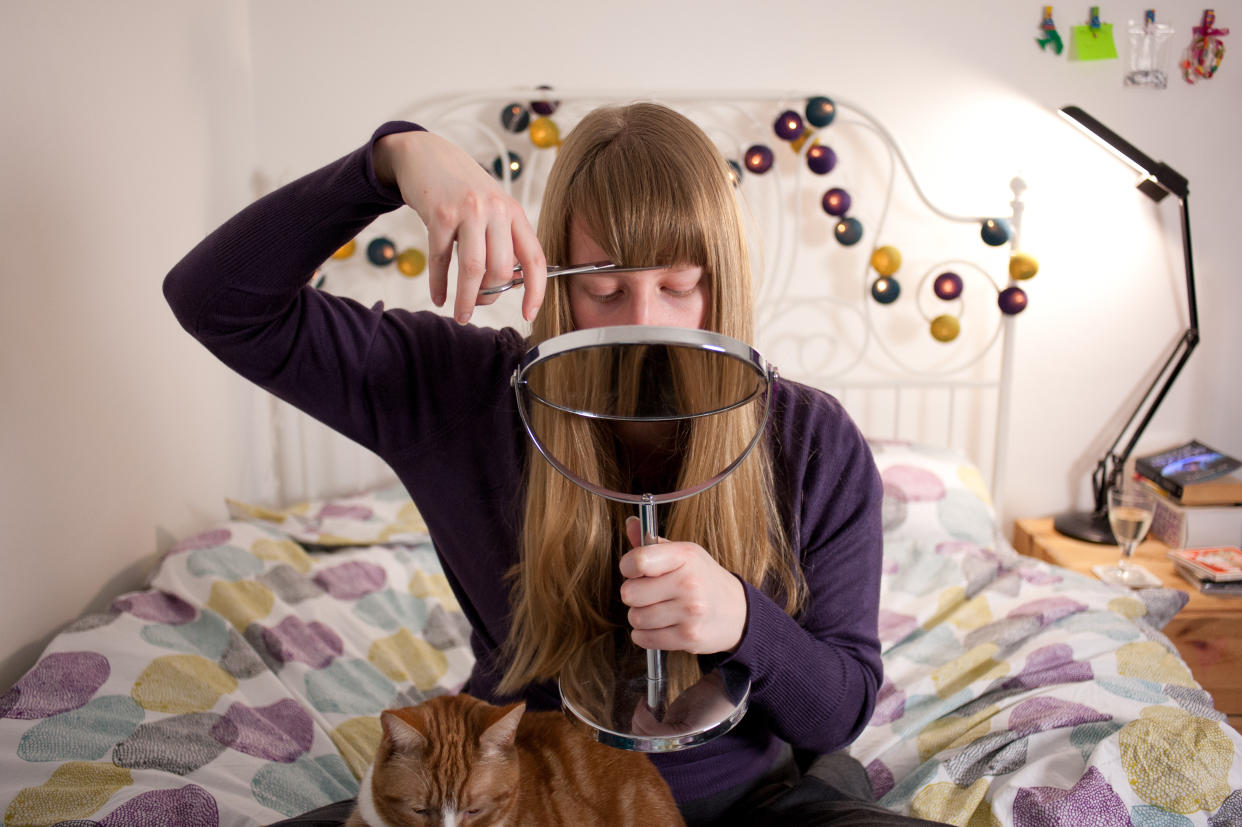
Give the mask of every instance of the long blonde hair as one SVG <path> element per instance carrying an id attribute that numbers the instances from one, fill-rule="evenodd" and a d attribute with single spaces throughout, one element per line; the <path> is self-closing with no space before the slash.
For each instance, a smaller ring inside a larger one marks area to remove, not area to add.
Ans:
<path id="1" fill-rule="evenodd" d="M 612 261 L 633 265 L 689 264 L 701 267 L 710 298 L 704 327 L 750 343 L 753 339 L 752 283 L 744 228 L 726 162 L 710 139 L 685 117 L 657 103 L 595 109 L 574 128 L 560 148 L 548 180 L 539 221 L 539 239 L 549 262 L 569 262 L 571 222 L 579 221 Z M 513 622 L 505 647 L 506 670 L 499 688 L 505 694 L 517 693 L 526 683 L 556 677 L 571 663 L 605 673 L 617 631 L 625 625 L 624 607 L 619 604 L 617 560 L 628 547 L 622 523 L 636 508 L 606 500 L 568 481 L 532 449 L 525 469 L 526 497 L 520 561 L 511 573 Z M 699 543 L 724 567 L 778 599 L 792 615 L 802 604 L 806 586 L 776 508 L 769 452 L 762 438 L 747 460 L 716 487 L 670 505 L 664 536 Z M 718 457 L 738 457 L 758 428 L 760 411 L 752 406 L 692 422 L 678 481 L 707 479 Z M 615 483 L 616 469 L 597 429 L 577 417 L 535 423 L 555 457 L 574 457 L 569 467 L 595 465 L 594 482 Z M 532 329 L 531 345 L 574 329 L 565 279 L 552 279 Z M 698 675 L 695 657 L 671 652 L 669 672 L 684 686 Z M 535 405 L 534 417 L 555 416 Z"/>

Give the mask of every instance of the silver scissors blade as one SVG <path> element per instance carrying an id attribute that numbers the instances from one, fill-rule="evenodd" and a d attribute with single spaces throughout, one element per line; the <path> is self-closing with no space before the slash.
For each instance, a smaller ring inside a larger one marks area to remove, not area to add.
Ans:
<path id="1" fill-rule="evenodd" d="M 595 262 L 585 264 L 568 266 L 548 265 L 547 270 L 547 277 L 551 277 L 578 274 L 602 272 L 630 272 L 663 269 L 659 266 L 619 266 L 612 262 Z M 491 295 L 505 292 L 524 283 L 523 276 L 517 276 L 507 283 L 479 290 L 480 295 Z M 515 264 L 513 269 L 514 273 L 522 273 L 522 264 Z"/>

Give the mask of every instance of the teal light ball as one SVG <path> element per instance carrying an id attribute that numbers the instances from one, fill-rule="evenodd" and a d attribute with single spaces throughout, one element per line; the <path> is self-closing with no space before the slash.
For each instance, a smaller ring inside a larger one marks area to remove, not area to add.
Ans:
<path id="1" fill-rule="evenodd" d="M 366 255 L 371 264 L 378 266 L 385 266 L 393 262 L 397 255 L 395 244 L 389 239 L 385 237 L 377 237 L 367 245 Z"/>
<path id="2" fill-rule="evenodd" d="M 515 153 L 511 151 L 508 154 L 508 167 L 510 180 L 515 181 L 519 178 L 523 169 L 523 163 L 520 157 Z M 495 177 L 503 180 L 504 174 L 504 163 L 501 156 L 497 156 L 492 163 L 492 171 Z"/>
<path id="3" fill-rule="evenodd" d="M 501 124 L 508 132 L 519 133 L 525 131 L 530 123 L 531 119 L 529 110 L 522 103 L 514 102 L 506 106 L 501 113 Z"/>
<path id="4" fill-rule="evenodd" d="M 832 122 L 836 114 L 835 104 L 830 98 L 823 96 L 815 96 L 808 99 L 805 109 L 806 121 L 816 128 L 826 127 Z"/>
<path id="5" fill-rule="evenodd" d="M 874 281 L 870 290 L 872 298 L 877 302 L 885 305 L 890 304 L 896 301 L 900 294 L 900 284 L 896 279 L 886 276 L 882 276 Z"/>
<path id="6" fill-rule="evenodd" d="M 981 227 L 981 239 L 990 246 L 1000 246 L 1008 242 L 1011 236 L 1011 232 L 1008 222 L 1003 219 L 988 218 L 983 221 Z"/>
<path id="7" fill-rule="evenodd" d="M 857 219 L 850 217 L 840 218 L 834 228 L 834 236 L 839 243 L 845 246 L 853 246 L 862 238 L 863 232 L 862 224 Z"/>

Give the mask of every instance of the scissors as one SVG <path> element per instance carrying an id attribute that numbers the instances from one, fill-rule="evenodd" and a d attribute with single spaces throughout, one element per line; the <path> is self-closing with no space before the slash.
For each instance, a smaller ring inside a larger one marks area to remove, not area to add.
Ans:
<path id="1" fill-rule="evenodd" d="M 615 273 L 662 269 L 660 266 L 619 266 L 614 263 L 607 261 L 568 266 L 549 265 L 546 269 L 548 277 L 590 273 Z M 523 276 L 517 276 L 507 283 L 479 290 L 480 295 L 490 295 L 502 293 L 525 282 Z M 514 273 L 522 273 L 522 264 L 515 264 L 513 269 Z"/>

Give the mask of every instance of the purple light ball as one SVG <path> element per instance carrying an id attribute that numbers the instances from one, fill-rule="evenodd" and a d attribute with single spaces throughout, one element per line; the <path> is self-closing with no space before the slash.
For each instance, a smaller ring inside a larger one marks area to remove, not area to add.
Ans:
<path id="1" fill-rule="evenodd" d="M 941 299 L 946 301 L 958 298 L 961 294 L 963 289 L 963 281 L 958 274 L 951 272 L 945 272 L 936 277 L 933 284 L 933 290 L 936 296 Z"/>
<path id="2" fill-rule="evenodd" d="M 1012 286 L 1001 291 L 998 297 L 998 305 L 1003 313 L 1010 316 L 1015 315 L 1021 312 L 1026 308 L 1028 301 L 1027 295 L 1020 287 Z"/>
<path id="3" fill-rule="evenodd" d="M 836 217 L 844 216 L 848 211 L 851 205 L 851 198 L 845 190 L 840 188 L 832 188 L 827 190 L 822 198 L 822 206 L 825 212 Z"/>
<path id="4" fill-rule="evenodd" d="M 539 116 L 549 116 L 555 113 L 560 104 L 560 101 L 550 101 L 545 99 L 530 102 L 530 109 Z M 535 88 L 539 91 L 551 91 L 553 87 L 546 85 L 541 85 Z"/>
<path id="5" fill-rule="evenodd" d="M 837 163 L 837 155 L 829 146 L 817 144 L 809 148 L 806 155 L 807 165 L 812 172 L 819 175 L 827 174 L 833 170 Z"/>
<path id="6" fill-rule="evenodd" d="M 748 148 L 744 156 L 745 168 L 752 173 L 763 174 L 771 168 L 774 158 L 772 150 L 763 144 L 756 144 Z"/>
<path id="7" fill-rule="evenodd" d="M 774 131 L 782 140 L 792 141 L 802 136 L 804 129 L 804 123 L 801 115 L 792 110 L 786 110 L 776 120 L 774 124 Z"/>

